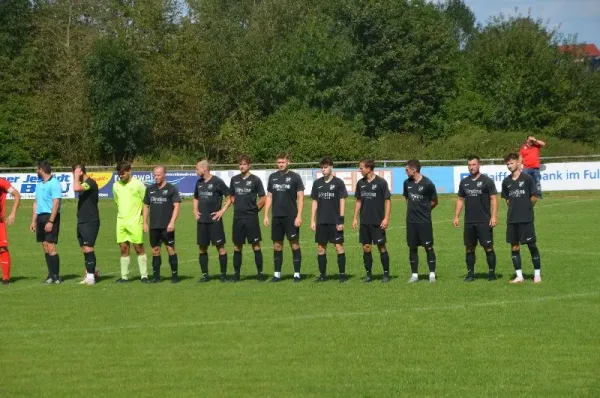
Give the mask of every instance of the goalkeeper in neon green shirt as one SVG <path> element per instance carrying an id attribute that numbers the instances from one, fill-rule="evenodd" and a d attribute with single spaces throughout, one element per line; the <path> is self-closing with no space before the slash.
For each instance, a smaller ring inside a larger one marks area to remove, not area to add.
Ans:
<path id="1" fill-rule="evenodd" d="M 143 219 L 142 215 L 143 201 L 146 189 L 145 185 L 140 181 L 131 177 L 131 164 L 125 160 L 117 164 L 116 168 L 119 178 L 113 185 L 113 196 L 118 209 L 116 233 L 121 252 L 120 265 L 121 263 L 121 278 L 116 281 L 118 283 L 124 283 L 129 281 L 130 249 L 132 243 L 137 255 L 137 259 L 142 283 L 149 283 L 147 269 L 147 259 L 143 243 Z"/>

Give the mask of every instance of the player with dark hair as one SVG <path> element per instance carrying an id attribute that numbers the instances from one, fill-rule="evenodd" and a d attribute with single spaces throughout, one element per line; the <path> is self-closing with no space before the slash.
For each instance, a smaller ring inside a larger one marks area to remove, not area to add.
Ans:
<path id="1" fill-rule="evenodd" d="M 7 286 L 10 282 L 11 260 L 8 245 L 7 225 L 12 225 L 15 220 L 17 211 L 20 205 L 21 196 L 18 190 L 13 187 L 6 179 L 0 177 L 0 263 L 2 271 L 2 284 Z M 13 196 L 13 204 L 10 214 L 6 217 L 6 201 L 9 194 Z"/>
<path id="2" fill-rule="evenodd" d="M 411 283 L 418 282 L 418 247 L 423 246 L 426 252 L 429 269 L 429 279 L 430 283 L 436 282 L 436 256 L 433 246 L 434 242 L 431 212 L 437 205 L 438 201 L 436 188 L 432 181 L 421 173 L 421 163 L 417 160 L 409 160 L 406 165 L 405 169 L 408 178 L 404 181 L 403 194 L 407 202 L 407 216 L 406 220 L 407 230 L 407 244 L 409 248 L 409 260 L 412 274 L 408 282 Z"/>
<path id="3" fill-rule="evenodd" d="M 163 242 L 166 246 L 168 254 L 168 259 L 171 270 L 171 283 L 178 283 L 178 258 L 175 248 L 175 224 L 179 214 L 181 199 L 177 187 L 167 182 L 166 177 L 166 166 L 156 166 L 153 170 L 155 183 L 146 188 L 144 199 L 143 218 L 143 227 L 145 232 L 150 234 L 150 242 L 152 249 L 152 260 L 153 276 L 152 283 L 160 283 L 160 269 L 162 264 L 161 251 L 161 246 Z"/>
<path id="4" fill-rule="evenodd" d="M 130 249 L 132 243 L 137 254 L 138 266 L 142 283 L 149 283 L 147 268 L 147 258 L 143 243 L 143 219 L 142 214 L 143 204 L 146 188 L 142 181 L 131 176 L 131 164 L 126 161 L 120 161 L 115 168 L 120 179 L 113 184 L 113 196 L 118 209 L 116 229 L 117 241 L 120 247 L 121 255 L 120 259 L 121 271 L 121 278 L 116 281 L 118 283 L 125 283 L 129 281 Z"/>
<path id="5" fill-rule="evenodd" d="M 260 244 L 262 237 L 258 215 L 264 205 L 266 200 L 266 196 L 263 184 L 261 180 L 250 172 L 250 167 L 251 163 L 248 155 L 240 155 L 238 159 L 240 174 L 232 177 L 230 182 L 229 191 L 230 198 L 234 206 L 234 212 L 232 232 L 232 238 L 234 245 L 234 274 L 231 281 L 236 282 L 240 280 L 240 275 L 242 263 L 242 251 L 244 243 L 248 242 L 252 246 L 257 272 L 257 280 L 261 282 L 265 280 L 263 272 L 263 256 Z"/>
<path id="6" fill-rule="evenodd" d="M 95 243 L 99 232 L 100 222 L 98 204 L 99 197 L 98 190 L 98 186 L 95 180 L 87 175 L 85 165 L 81 164 L 77 164 L 72 167 L 73 175 L 73 190 L 78 193 L 77 226 L 77 236 L 78 242 L 83 254 L 86 271 L 86 276 L 79 284 L 90 285 L 95 284 L 97 274 L 96 265 L 96 257 L 94 249 Z"/>
<path id="7" fill-rule="evenodd" d="M 40 161 L 37 165 L 37 172 L 39 180 L 36 186 L 30 230 L 36 233 L 36 238 L 37 242 L 42 244 L 48 270 L 48 274 L 44 283 L 49 284 L 59 284 L 63 282 L 60 276 L 60 261 L 56 246 L 58 239 L 60 227 L 60 211 L 62 195 L 62 188 L 60 182 L 53 176 L 50 163 L 46 161 Z"/>
<path id="8" fill-rule="evenodd" d="M 459 227 L 459 218 L 464 206 L 465 211 L 464 242 L 466 250 L 467 275 L 464 281 L 469 282 L 474 281 L 474 271 L 476 258 L 475 251 L 478 240 L 485 251 L 489 270 L 488 275 L 489 282 L 495 280 L 495 273 L 496 257 L 493 247 L 493 229 L 497 223 L 497 215 L 498 203 L 497 192 L 494 181 L 486 175 L 480 172 L 480 158 L 476 156 L 469 156 L 468 161 L 468 168 L 470 175 L 460 181 L 453 223 L 455 227 Z"/>
<path id="9" fill-rule="evenodd" d="M 281 273 L 283 261 L 283 240 L 286 235 L 292 249 L 294 272 L 294 282 L 301 282 L 301 264 L 302 260 L 299 240 L 302 217 L 304 193 L 304 184 L 299 174 L 289 170 L 290 159 L 288 153 L 279 153 L 276 159 L 278 171 L 271 174 L 268 179 L 266 200 L 263 223 L 266 227 L 271 226 L 271 236 L 273 241 L 274 257 L 274 275 L 270 282 L 279 282 L 281 278 Z M 272 207 L 272 224 L 269 218 L 269 211 Z"/>
<path id="10" fill-rule="evenodd" d="M 346 260 L 344 248 L 343 244 L 344 240 L 344 224 L 345 202 L 348 195 L 344 182 L 340 178 L 333 176 L 333 160 L 329 157 L 325 157 L 320 161 L 320 165 L 323 176 L 313 183 L 311 195 L 312 200 L 311 223 L 311 229 L 316 232 L 315 237 L 315 242 L 317 243 L 318 259 L 317 257 L 320 275 L 315 282 L 321 282 L 326 281 L 326 272 L 327 262 L 326 251 L 328 242 L 334 244 L 337 254 L 337 261 L 339 272 L 339 282 L 346 282 L 345 266 Z"/>
<path id="11" fill-rule="evenodd" d="M 210 163 L 206 160 L 199 160 L 196 165 L 196 173 L 199 177 L 195 187 L 193 205 L 193 212 L 194 216 L 197 221 L 197 243 L 199 247 L 199 261 L 203 277 L 197 282 L 208 282 L 210 279 L 208 268 L 208 246 L 212 243 L 216 248 L 219 254 L 220 272 L 220 282 L 227 282 L 227 252 L 225 248 L 226 240 L 222 217 L 232 202 L 229 197 L 229 189 L 222 179 L 210 173 Z M 225 204 L 222 205 L 223 197 L 227 197 Z"/>
<path id="12" fill-rule="evenodd" d="M 366 275 L 362 282 L 368 283 L 372 281 L 372 244 L 377 245 L 383 269 L 383 277 L 381 281 L 385 283 L 390 281 L 389 268 L 389 256 L 386 245 L 386 230 L 389 226 L 391 211 L 391 194 L 386 180 L 374 173 L 376 163 L 370 159 L 362 159 L 359 165 L 359 170 L 363 178 L 357 181 L 355 192 L 356 201 L 352 226 L 354 230 L 358 230 L 360 217 L 359 242 L 363 245 L 363 259 Z"/>
<path id="13" fill-rule="evenodd" d="M 512 251 L 512 260 L 516 273 L 516 277 L 509 282 L 515 284 L 524 282 L 521 266 L 520 244 L 526 244 L 530 252 L 534 269 L 534 283 L 541 283 L 541 265 L 540 254 L 536 244 L 536 237 L 534 223 L 534 207 L 537 201 L 536 184 L 532 177 L 522 172 L 519 157 L 516 153 L 510 153 L 504 159 L 508 169 L 512 175 L 506 177 L 502 183 L 502 196 L 506 201 L 508 206 L 506 240 L 511 245 Z"/>

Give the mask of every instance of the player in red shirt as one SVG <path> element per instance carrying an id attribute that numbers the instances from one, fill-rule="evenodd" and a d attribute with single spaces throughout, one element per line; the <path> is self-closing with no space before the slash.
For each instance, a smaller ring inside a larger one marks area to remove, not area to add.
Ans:
<path id="1" fill-rule="evenodd" d="M 540 164 L 540 149 L 546 146 L 545 142 L 538 140 L 533 136 L 528 136 L 527 141 L 520 147 L 520 162 L 523 167 L 522 172 L 529 175 L 533 178 L 536 185 L 537 193 L 537 198 L 542 198 Z"/>
<path id="2" fill-rule="evenodd" d="M 9 285 L 10 276 L 11 262 L 8 247 L 8 240 L 6 226 L 14 223 L 17 210 L 19 206 L 21 197 L 19 192 L 5 179 L 0 177 L 0 263 L 2 271 L 2 285 Z M 14 200 L 10 215 L 5 218 L 5 214 L 7 194 L 11 194 L 14 198 Z"/>

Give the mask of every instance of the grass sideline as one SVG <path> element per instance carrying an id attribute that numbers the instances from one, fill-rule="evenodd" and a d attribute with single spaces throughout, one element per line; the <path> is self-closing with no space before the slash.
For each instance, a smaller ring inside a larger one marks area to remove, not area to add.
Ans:
<path id="1" fill-rule="evenodd" d="M 317 273 L 316 250 L 308 223 L 310 207 L 307 200 L 302 235 L 304 282 L 292 284 L 291 252 L 286 247 L 283 271 L 288 279 L 275 285 L 248 279 L 239 284 L 195 283 L 200 275 L 190 201 L 186 200 L 176 229 L 182 281 L 179 285 L 113 284 L 119 273 L 119 250 L 114 241 L 116 216 L 113 201 L 101 201 L 102 224 L 97 249 L 101 280 L 93 287 L 76 285 L 85 268 L 75 237 L 75 201 L 63 202 L 59 250 L 65 285 L 45 286 L 40 283 L 46 273 L 41 249 L 28 229 L 32 202 L 24 201 L 15 226 L 9 227 L 14 283 L 0 288 L 1 311 L 0 396 L 247 396 L 395 396 L 399 395 L 456 396 L 594 396 L 600 391 L 600 353 L 598 312 L 600 308 L 599 233 L 600 192 L 548 193 L 536 207 L 536 226 L 542 261 L 543 284 L 535 287 L 531 281 L 532 267 L 527 249 L 523 250 L 524 271 L 529 280 L 522 287 L 507 284 L 513 273 L 509 246 L 504 243 L 506 204 L 500 205 L 500 223 L 495 233 L 499 280 L 487 283 L 485 257 L 479 248 L 476 269 L 483 277 L 468 285 L 462 281 L 465 272 L 462 230 L 452 227 L 454 195 L 441 195 L 439 207 L 434 210 L 434 231 L 438 261 L 438 283 L 405 284 L 409 274 L 404 224 L 405 206 L 401 197 L 393 197 L 392 220 L 388 237 L 393 281 L 389 284 L 374 283 L 364 286 L 361 250 L 355 231 L 346 232 L 349 283 L 342 285 L 333 280 L 323 284 L 311 283 Z M 272 252 L 268 231 L 263 231 L 266 274 L 272 273 Z M 245 250 L 243 275 L 254 275 L 253 255 Z M 210 273 L 219 272 L 215 249 L 210 248 Z M 333 248 L 329 248 L 329 274 L 337 273 Z M 425 254 L 420 250 L 421 274 L 427 275 Z M 378 256 L 374 255 L 374 272 L 382 274 Z M 350 200 L 346 218 L 349 227 L 354 202 Z M 232 212 L 227 212 L 226 229 L 229 238 Z M 163 256 L 163 277 L 170 272 Z M 230 241 L 229 270 L 232 260 Z M 138 267 L 133 258 L 132 271 Z"/>

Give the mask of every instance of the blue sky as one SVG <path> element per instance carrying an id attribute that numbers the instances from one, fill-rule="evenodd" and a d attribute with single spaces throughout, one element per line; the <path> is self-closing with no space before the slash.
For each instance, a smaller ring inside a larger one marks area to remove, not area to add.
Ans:
<path id="1" fill-rule="evenodd" d="M 527 15 L 531 9 L 531 16 L 536 19 L 540 18 L 547 22 L 549 27 L 555 27 L 560 24 L 560 32 L 564 34 L 577 34 L 579 42 L 595 43 L 600 49 L 600 0 L 463 0 L 471 8 L 479 23 L 485 23 L 490 16 L 502 13 L 506 15 L 515 15 L 515 6 L 520 14 Z"/>

